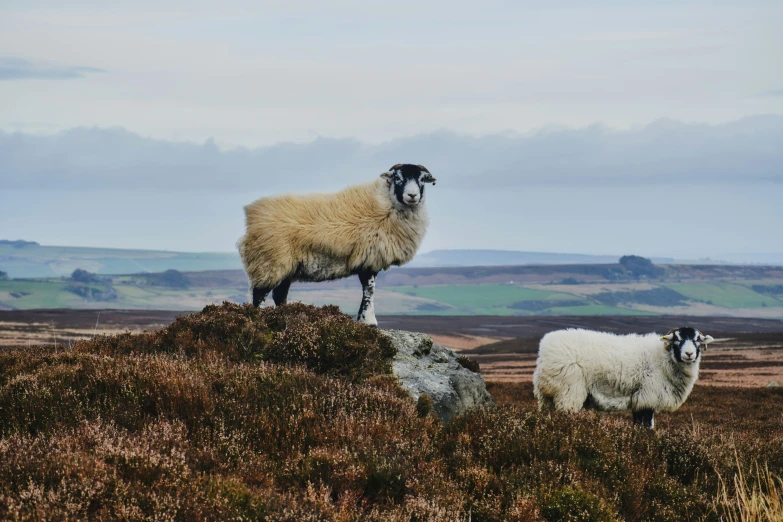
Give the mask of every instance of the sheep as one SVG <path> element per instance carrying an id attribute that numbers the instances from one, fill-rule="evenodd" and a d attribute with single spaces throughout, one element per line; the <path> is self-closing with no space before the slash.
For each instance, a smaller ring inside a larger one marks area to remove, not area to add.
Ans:
<path id="1" fill-rule="evenodd" d="M 374 182 L 349 187 L 337 193 L 277 196 L 262 198 L 244 207 L 246 219 L 246 234 L 236 243 L 251 285 L 253 306 L 260 306 L 271 290 L 276 305 L 285 304 L 291 283 L 295 281 L 318 282 L 358 275 L 362 286 L 362 296 L 357 321 L 377 327 L 373 299 L 376 276 L 380 271 L 409 262 L 414 256 L 425 234 L 428 223 L 425 201 L 425 183 L 435 184 L 436 178 L 422 165 L 396 164 Z"/>
<path id="2" fill-rule="evenodd" d="M 558 410 L 573 411 L 589 408 L 605 411 L 620 411 L 630 409 L 633 413 L 633 423 L 654 428 L 654 412 L 659 411 L 676 411 L 689 396 L 698 377 L 701 352 L 714 338 L 688 326 L 671 330 L 666 334 L 622 335 L 579 329 L 567 329 L 547 333 L 540 342 L 536 369 L 533 376 L 534 392 L 541 410 L 552 407 Z"/>

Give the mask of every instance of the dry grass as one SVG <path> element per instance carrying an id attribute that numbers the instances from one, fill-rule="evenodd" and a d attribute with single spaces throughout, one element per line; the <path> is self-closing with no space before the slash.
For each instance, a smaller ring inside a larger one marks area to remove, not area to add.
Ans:
<path id="1" fill-rule="evenodd" d="M 66 350 L 61 347 L 16 348 L 0 351 L 0 519 L 39 520 L 341 520 L 525 521 L 542 520 L 648 521 L 721 520 L 774 490 L 762 479 L 783 473 L 783 424 L 780 417 L 783 389 L 696 391 L 682 412 L 661 418 L 657 432 L 633 428 L 627 416 L 537 413 L 528 383 L 490 385 L 499 407 L 473 411 L 444 426 L 431 413 L 426 399 L 414 403 L 389 376 L 391 350 L 378 331 L 358 324 L 334 309 L 294 305 L 262 310 L 227 304 L 179 319 L 158 333 L 96 337 Z M 747 473 L 756 461 L 765 475 Z M 721 482 L 720 477 L 740 476 L 742 480 Z"/>
<path id="2" fill-rule="evenodd" d="M 756 463 L 750 471 L 743 474 L 739 460 L 737 458 L 738 470 L 733 479 L 733 496 L 725 482 L 721 479 L 721 487 L 715 503 L 724 507 L 726 522 L 756 522 L 783 521 L 783 477 L 771 473 L 766 463 L 763 467 Z"/>

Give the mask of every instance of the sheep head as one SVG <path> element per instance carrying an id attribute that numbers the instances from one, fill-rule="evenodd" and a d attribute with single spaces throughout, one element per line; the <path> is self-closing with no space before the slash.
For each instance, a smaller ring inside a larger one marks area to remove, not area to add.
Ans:
<path id="1" fill-rule="evenodd" d="M 706 345 L 715 340 L 712 336 L 704 334 L 698 330 L 688 327 L 682 327 L 671 330 L 661 337 L 664 342 L 664 346 L 667 351 L 670 351 L 672 359 L 676 362 L 685 363 L 695 363 L 699 358 L 702 350 L 706 351 Z"/>
<path id="2" fill-rule="evenodd" d="M 403 164 L 396 164 L 390 168 L 388 172 L 385 172 L 380 176 L 385 179 L 390 191 L 390 195 L 398 208 L 407 209 L 414 208 L 423 202 L 424 198 L 424 184 L 429 183 L 435 184 L 436 180 L 428 170 L 423 165 Z"/>

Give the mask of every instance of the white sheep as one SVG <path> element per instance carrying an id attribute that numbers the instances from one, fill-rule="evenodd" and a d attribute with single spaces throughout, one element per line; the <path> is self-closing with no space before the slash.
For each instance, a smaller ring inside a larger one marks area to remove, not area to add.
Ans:
<path id="1" fill-rule="evenodd" d="M 701 350 L 714 339 L 688 326 L 672 330 L 663 336 L 657 334 L 637 335 L 621 335 L 578 329 L 569 329 L 550 332 L 541 339 L 536 369 L 533 378 L 535 395 L 539 403 L 539 409 L 550 407 L 560 410 L 573 411 L 589 408 L 605 411 L 632 410 L 634 422 L 653 428 L 655 411 L 674 411 L 682 405 L 689 395 L 698 377 Z"/>
<path id="2" fill-rule="evenodd" d="M 276 306 L 285 303 L 291 283 L 295 281 L 324 281 L 358 275 L 363 288 L 363 295 L 357 319 L 365 324 L 376 325 L 373 300 L 376 274 L 394 265 L 403 265 L 413 258 L 424 236 L 428 222 L 425 201 L 424 184 L 437 181 L 422 165 L 396 164 L 375 182 L 350 187 L 333 194 L 286 195 L 262 198 L 245 207 L 246 232 L 237 245 L 251 284 L 253 306 L 259 306 L 271 290 Z"/>

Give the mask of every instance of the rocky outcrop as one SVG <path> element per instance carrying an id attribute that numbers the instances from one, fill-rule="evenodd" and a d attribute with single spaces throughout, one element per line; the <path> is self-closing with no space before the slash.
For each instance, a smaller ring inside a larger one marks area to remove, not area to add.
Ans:
<path id="1" fill-rule="evenodd" d="M 424 334 L 395 330 L 387 330 L 383 332 L 390 337 L 398 352 L 393 361 L 393 372 L 403 388 L 409 392 L 415 401 L 424 393 L 432 399 L 434 412 L 443 420 L 448 421 L 456 415 L 475 407 L 494 404 L 481 374 L 472 370 L 465 360 L 461 363 L 457 355 L 445 347 L 434 344 L 432 338 Z"/>

